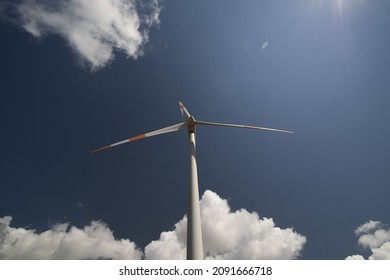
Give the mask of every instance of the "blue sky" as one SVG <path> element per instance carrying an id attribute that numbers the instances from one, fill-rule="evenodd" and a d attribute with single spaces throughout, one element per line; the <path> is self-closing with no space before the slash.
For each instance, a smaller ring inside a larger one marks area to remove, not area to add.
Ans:
<path id="1" fill-rule="evenodd" d="M 0 241 L 7 245 L 0 253 L 1 258 L 112 258 L 113 252 L 76 253 L 67 255 L 35 255 L 21 244 L 15 249 L 10 241 L 19 228 L 26 232 L 16 240 L 30 239 L 41 245 L 43 232 L 56 232 L 58 242 L 75 231 L 105 233 L 85 236 L 88 241 L 103 236 L 116 248 L 118 240 L 125 240 L 133 253 L 130 257 L 162 258 L 166 248 L 176 248 L 168 258 L 181 257 L 183 252 L 182 229 L 186 211 L 187 175 L 187 157 L 186 134 L 182 131 L 139 141 L 91 155 L 93 149 L 182 121 L 178 104 L 179 99 L 198 120 L 265 126 L 295 131 L 294 135 L 224 128 L 200 127 L 197 132 L 197 145 L 200 194 L 204 207 L 205 239 L 227 241 L 218 245 L 206 240 L 210 257 L 253 258 L 343 259 L 352 255 L 390 257 L 390 189 L 390 129 L 389 122 L 390 24 L 387 11 L 390 7 L 389 1 L 346 0 L 314 1 L 152 1 L 135 4 L 129 1 L 102 1 L 71 0 L 65 6 L 64 1 L 4 1 L 0 6 L 1 137 L 0 142 L 2 148 L 0 185 L 2 190 L 0 209 L 0 219 Z M 212 219 L 229 220 L 218 229 L 213 227 Z M 247 252 L 258 240 L 260 252 Z M 121 249 L 112 249 L 123 258 L 131 258 Z M 285 252 L 281 249 L 281 243 L 290 249 Z M 381 234 L 386 237 L 379 242 L 376 238 Z M 77 248 L 75 241 L 68 248 Z"/>

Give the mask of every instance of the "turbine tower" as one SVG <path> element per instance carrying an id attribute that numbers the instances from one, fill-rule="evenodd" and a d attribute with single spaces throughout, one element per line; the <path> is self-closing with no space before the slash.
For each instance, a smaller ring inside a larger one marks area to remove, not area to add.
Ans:
<path id="1" fill-rule="evenodd" d="M 117 146 L 123 144 L 144 138 L 177 131 L 183 128 L 187 128 L 188 134 L 189 156 L 189 179 L 188 202 L 187 225 L 187 260 L 200 260 L 204 259 L 202 236 L 199 200 L 199 194 L 197 168 L 196 155 L 196 141 L 195 143 L 196 126 L 217 126 L 241 128 L 272 131 L 275 132 L 294 133 L 290 131 L 263 127 L 242 125 L 218 123 L 199 121 L 194 118 L 179 100 L 179 104 L 184 121 L 184 122 L 130 138 L 124 140 L 95 150 L 90 153 L 93 153 Z"/>

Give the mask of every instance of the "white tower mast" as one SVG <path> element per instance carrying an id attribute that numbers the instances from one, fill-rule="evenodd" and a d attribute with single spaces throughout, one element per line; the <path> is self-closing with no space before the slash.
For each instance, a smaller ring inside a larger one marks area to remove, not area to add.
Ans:
<path id="1" fill-rule="evenodd" d="M 197 171 L 196 152 L 195 129 L 194 119 L 191 118 L 188 125 L 188 133 L 189 155 L 189 202 L 187 216 L 187 260 L 199 260 L 204 259 L 202 236 L 201 223 L 199 201 L 199 195 L 198 178 Z"/>

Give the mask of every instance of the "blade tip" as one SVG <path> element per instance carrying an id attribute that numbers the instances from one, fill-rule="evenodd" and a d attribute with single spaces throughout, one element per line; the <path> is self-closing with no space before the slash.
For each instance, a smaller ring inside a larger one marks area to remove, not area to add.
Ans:
<path id="1" fill-rule="evenodd" d="M 92 151 L 89 153 L 93 154 L 100 151 L 110 148 L 112 147 L 110 146 L 105 146 L 103 147 Z"/>

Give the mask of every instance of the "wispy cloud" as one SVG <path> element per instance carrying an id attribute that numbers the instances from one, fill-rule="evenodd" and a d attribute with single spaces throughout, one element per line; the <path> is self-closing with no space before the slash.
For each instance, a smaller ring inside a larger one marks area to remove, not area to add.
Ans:
<path id="1" fill-rule="evenodd" d="M 158 0 L 139 1 L 133 0 L 70 0 L 66 1 L 38 0 L 23 0 L 18 2 L 8 1 L 0 6 L 0 10 L 3 14 L 7 11 L 13 16 L 6 16 L 38 39 L 50 34 L 62 37 L 83 62 L 87 63 L 91 70 L 96 70 L 105 66 L 113 59 L 115 50 L 123 52 L 134 59 L 143 54 L 143 47 L 148 40 L 148 33 L 151 26 L 159 23 L 160 6 Z"/>
<path id="2" fill-rule="evenodd" d="M 390 260 L 390 229 L 386 228 L 381 222 L 377 221 L 370 221 L 358 227 L 355 231 L 356 234 L 359 238 L 358 243 L 362 248 L 370 250 L 372 254 L 369 257 L 370 260 Z M 364 259 L 364 257 L 360 255 L 353 255 L 345 258 L 349 260 L 356 259 Z"/>
<path id="3" fill-rule="evenodd" d="M 107 225 L 99 221 L 93 221 L 88 225 L 81 229 L 67 224 L 58 224 L 52 227 L 51 229 L 41 233 L 36 233 L 34 230 L 21 228 L 14 228 L 10 226 L 12 219 L 9 215 L 0 219 L 0 259 L 141 259 L 142 253 L 135 244 L 127 239 L 116 240 Z"/>
<path id="4" fill-rule="evenodd" d="M 295 232 L 291 228 L 283 229 L 276 227 L 272 219 L 264 218 L 261 219 L 257 213 L 242 209 L 232 212 L 226 200 L 221 198 L 215 193 L 211 191 L 206 191 L 200 200 L 204 248 L 207 259 L 293 259 L 298 257 L 306 241 L 305 237 Z M 186 253 L 186 229 L 187 219 L 185 217 L 176 224 L 174 230 L 162 233 L 159 240 L 151 242 L 145 249 L 145 257 L 148 259 L 185 259 Z"/>
<path id="5" fill-rule="evenodd" d="M 161 233 L 160 239 L 149 243 L 145 248 L 144 253 L 132 242 L 127 239 L 117 240 L 107 225 L 99 221 L 95 221 L 81 229 L 67 224 L 59 224 L 44 232 L 38 233 L 31 229 L 15 228 L 10 225 L 12 218 L 8 216 L 0 218 L 0 259 L 138 259 L 142 258 L 151 259 L 185 259 L 186 253 L 186 216 L 177 223 L 174 230 Z M 222 199 L 214 192 L 206 191 L 201 200 L 201 210 L 205 253 L 208 259 L 293 259 L 298 257 L 307 239 L 289 228 L 283 229 L 276 227 L 272 219 L 260 218 L 257 213 L 242 209 L 232 212 L 226 200 Z"/>

